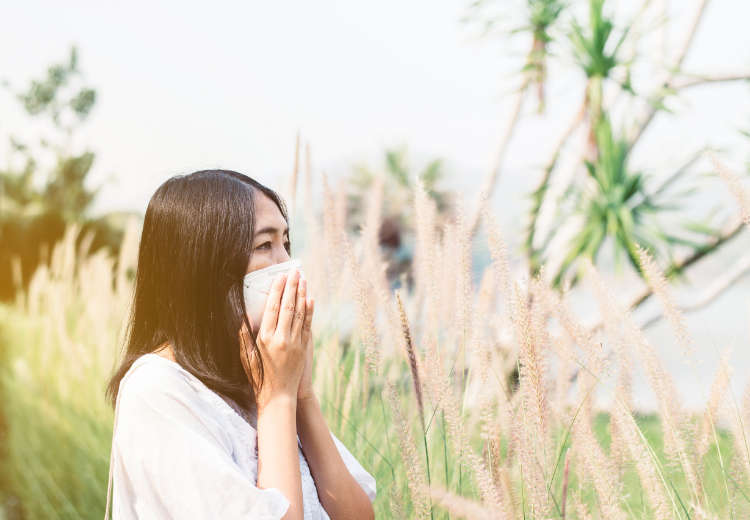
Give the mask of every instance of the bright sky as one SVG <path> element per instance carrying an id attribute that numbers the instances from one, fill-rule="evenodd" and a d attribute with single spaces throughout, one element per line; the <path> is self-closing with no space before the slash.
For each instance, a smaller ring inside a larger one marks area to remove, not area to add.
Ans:
<path id="1" fill-rule="evenodd" d="M 510 48 L 499 39 L 480 40 L 460 19 L 470 1 L 394 1 L 158 2 L 111 3 L 88 1 L 53 3 L 31 0 L 5 4 L 0 42 L 0 74 L 18 88 L 42 74 L 48 65 L 66 58 L 70 44 L 78 44 L 81 67 L 98 95 L 97 105 L 77 141 L 98 153 L 91 179 L 95 185 L 111 175 L 115 180 L 102 190 L 95 213 L 117 209 L 144 210 L 152 193 L 168 176 L 213 166 L 240 170 L 276 188 L 283 188 L 292 166 L 296 130 L 312 143 L 314 169 L 335 176 L 346 174 L 354 163 L 378 166 L 385 146 L 407 145 L 416 168 L 435 157 L 444 158 L 450 184 L 475 196 L 480 178 L 490 168 L 512 101 L 513 71 L 517 69 L 523 45 Z M 650 128 L 655 137 L 640 151 L 639 164 L 654 171 L 677 163 L 691 147 L 709 144 L 727 147 L 736 167 L 750 155 L 738 129 L 750 129 L 750 91 L 747 84 L 694 89 L 674 106 L 680 117 L 664 117 Z M 513 143 L 492 205 L 512 242 L 520 230 L 517 217 L 525 207 L 523 197 L 539 176 L 537 168 L 580 101 L 581 78 L 553 67 L 547 116 L 535 116 L 533 103 L 523 108 L 526 118 Z M 709 6 L 685 68 L 697 72 L 720 73 L 750 71 L 750 3 L 745 0 L 714 0 Z M 0 95 L 0 151 L 8 134 L 33 137 L 34 128 L 14 101 L 6 94 Z M 665 36 L 672 53 L 678 45 L 696 2 L 672 1 L 668 11 L 678 26 Z M 501 0 L 517 13 L 520 0 Z M 586 2 L 571 2 L 581 10 Z"/>
<path id="2" fill-rule="evenodd" d="M 291 168 L 294 138 L 298 128 L 312 144 L 314 164 L 334 176 L 345 173 L 352 164 L 367 161 L 375 167 L 385 146 L 406 144 L 417 167 L 432 157 L 442 157 L 456 184 L 471 186 L 490 167 L 512 100 L 513 72 L 520 60 L 522 47 L 511 49 L 499 39 L 478 40 L 476 31 L 459 22 L 469 1 L 387 1 L 378 2 L 328 1 L 231 2 L 206 4 L 198 2 L 67 2 L 63 4 L 29 1 L 5 5 L 4 29 L 0 34 L 0 73 L 18 87 L 41 74 L 50 63 L 66 58 L 69 44 L 79 45 L 81 66 L 100 98 L 78 141 L 97 151 L 93 183 L 113 174 L 117 181 L 105 188 L 95 210 L 122 208 L 143 210 L 156 187 L 173 173 L 218 166 L 237 169 L 279 188 Z M 740 0 L 724 0 L 710 5 L 687 64 L 695 70 L 724 71 L 750 64 L 750 36 L 743 25 L 750 16 L 750 3 Z M 553 142 L 567 115 L 578 105 L 580 78 L 563 75 L 551 84 L 549 97 L 553 102 L 547 117 L 529 117 L 508 158 L 508 171 L 539 163 L 539 143 Z M 745 87 L 731 86 L 712 89 L 699 100 L 703 106 L 682 106 L 681 129 L 694 120 L 701 130 L 692 138 L 702 141 L 750 125 L 750 104 Z M 1 96 L 0 136 L 21 132 L 29 124 L 12 99 Z M 688 20 L 685 2 L 672 6 L 674 18 Z M 506 172 L 501 188 L 527 185 Z M 655 145 L 659 151 L 676 143 L 667 135 Z M 669 45 L 676 48 L 682 34 L 668 34 Z M 524 112 L 530 115 L 535 108 L 529 103 Z"/>

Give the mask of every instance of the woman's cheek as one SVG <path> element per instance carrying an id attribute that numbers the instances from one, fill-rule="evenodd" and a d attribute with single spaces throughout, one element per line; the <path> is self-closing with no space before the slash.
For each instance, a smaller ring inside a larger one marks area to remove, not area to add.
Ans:
<path id="1" fill-rule="evenodd" d="M 274 263 L 270 261 L 268 253 L 262 252 L 255 252 L 251 263 L 249 272 L 259 270 L 270 266 Z"/>
<path id="2" fill-rule="evenodd" d="M 248 318 L 253 326 L 253 331 L 258 331 L 261 323 L 265 307 L 265 299 L 254 299 L 249 302 L 246 302 L 246 306 Z"/>

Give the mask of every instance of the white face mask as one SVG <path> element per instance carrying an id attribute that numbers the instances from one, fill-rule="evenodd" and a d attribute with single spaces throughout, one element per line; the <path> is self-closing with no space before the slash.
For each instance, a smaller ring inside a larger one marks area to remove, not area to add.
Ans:
<path id="1" fill-rule="evenodd" d="M 243 280 L 243 292 L 246 310 L 248 316 L 256 332 L 260 325 L 265 307 L 266 301 L 275 277 L 296 267 L 300 272 L 300 279 L 304 278 L 301 268 L 301 260 L 297 259 L 292 259 L 288 261 L 272 265 L 265 268 L 256 270 L 246 274 Z"/>

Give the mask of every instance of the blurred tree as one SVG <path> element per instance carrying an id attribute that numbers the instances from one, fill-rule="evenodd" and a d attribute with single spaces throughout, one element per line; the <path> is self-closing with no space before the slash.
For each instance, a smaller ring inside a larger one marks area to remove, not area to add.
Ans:
<path id="1" fill-rule="evenodd" d="M 673 245 L 682 245 L 697 249 L 702 245 L 685 237 L 696 230 L 687 220 L 678 226 L 665 224 L 660 218 L 670 211 L 679 210 L 682 206 L 680 199 L 695 192 L 695 188 L 689 188 L 678 193 L 670 193 L 663 184 L 649 191 L 646 174 L 630 171 L 628 164 L 628 146 L 625 140 L 614 136 L 608 116 L 601 114 L 596 124 L 594 141 L 597 152 L 595 160 L 584 160 L 587 176 L 585 188 L 569 192 L 574 201 L 571 206 L 581 225 L 563 252 L 564 256 L 555 269 L 553 284 L 559 286 L 572 264 L 582 257 L 588 257 L 594 262 L 607 237 L 613 238 L 615 261 L 619 269 L 624 254 L 634 269 L 642 275 L 637 249 L 638 245 L 668 257 L 674 263 Z M 576 282 L 580 276 L 577 272 L 573 275 L 572 283 Z"/>
<path id="2" fill-rule="evenodd" d="M 414 182 L 418 179 L 422 180 L 428 194 L 435 202 L 439 213 L 443 213 L 448 209 L 450 202 L 449 193 L 439 188 L 439 184 L 445 177 L 441 159 L 433 159 L 416 174 L 412 173 L 408 161 L 406 148 L 402 147 L 398 149 L 389 149 L 385 151 L 384 162 L 382 170 L 385 174 L 384 193 L 384 215 L 392 214 L 405 219 L 411 218 L 408 208 L 413 201 Z M 368 191 L 372 187 L 377 171 L 363 165 L 356 166 L 349 180 L 354 189 L 350 196 L 351 215 L 355 221 L 362 216 L 363 203 Z M 402 224 L 411 224 L 406 221 Z"/>
<path id="3" fill-rule="evenodd" d="M 544 82 L 550 58 L 571 57 L 584 78 L 580 107 L 553 147 L 551 156 L 541 169 L 540 180 L 530 195 L 531 203 L 524 245 L 530 275 L 538 274 L 543 263 L 552 266 L 546 272 L 557 287 L 577 284 L 579 261 L 583 256 L 595 260 L 603 245 L 611 243 L 617 265 L 625 255 L 633 268 L 642 276 L 635 254 L 635 245 L 641 245 L 659 260 L 666 258 L 665 274 L 669 277 L 680 275 L 688 266 L 711 255 L 739 233 L 738 225 L 723 226 L 713 222 L 713 211 L 695 221 L 695 215 L 686 214 L 685 196 L 693 193 L 694 185 L 685 183 L 686 176 L 704 156 L 706 149 L 686 150 L 683 164 L 647 182 L 646 174 L 630 170 L 629 162 L 632 151 L 644 136 L 652 140 L 653 135 L 643 133 L 657 115 L 667 111 L 667 100 L 694 86 L 749 80 L 750 74 L 743 72 L 717 76 L 683 71 L 683 65 L 705 12 L 707 0 L 696 0 L 691 6 L 692 18 L 684 37 L 669 59 L 665 50 L 656 58 L 648 39 L 657 31 L 664 31 L 670 21 L 650 12 L 654 8 L 648 0 L 624 7 L 605 0 L 587 0 L 587 11 L 579 10 L 583 3 L 531 0 L 510 2 L 495 0 L 480 0 L 469 3 L 469 8 L 475 18 L 484 17 L 487 28 L 515 19 L 514 15 L 523 10 L 526 21 L 520 29 L 502 31 L 503 38 L 524 32 L 533 47 L 544 51 Z M 560 156 L 580 127 L 584 127 L 585 149 L 568 176 L 560 175 Z M 537 71 L 535 76 L 525 76 L 523 86 L 539 81 L 539 66 L 530 54 L 523 59 L 524 72 Z M 490 171 L 480 204 L 491 197 L 502 155 Z M 520 117 L 516 110 L 510 117 L 509 130 L 503 137 L 503 153 Z M 632 104 L 622 112 L 622 121 L 616 124 L 610 119 L 618 101 Z M 629 306 L 633 310 L 652 295 L 647 287 Z M 636 89 L 631 72 L 636 66 L 642 79 Z M 557 176 L 562 179 L 553 197 L 550 187 Z M 668 216 L 678 220 L 667 226 L 664 222 Z M 670 194 L 681 183 L 685 191 Z M 544 212 L 552 216 L 544 222 L 539 217 Z M 562 237 L 569 233 L 571 238 L 562 244 Z M 550 52 L 550 43 L 556 44 L 554 53 Z M 688 251 L 678 256 L 679 247 Z"/>
<path id="4" fill-rule="evenodd" d="M 25 142 L 14 136 L 10 137 L 10 153 L 5 168 L 0 169 L 0 274 L 0 300 L 14 296 L 16 283 L 24 286 L 40 261 L 44 261 L 45 251 L 61 237 L 67 224 L 75 222 L 82 226 L 81 241 L 89 230 L 94 235 L 91 244 L 92 251 L 107 245 L 116 253 L 123 231 L 111 226 L 108 218 L 89 219 L 88 212 L 101 187 L 90 188 L 85 185 L 96 155 L 89 150 L 74 152 L 73 141 L 76 130 L 86 121 L 96 101 L 96 91 L 84 83 L 84 78 L 79 66 L 77 48 L 72 46 L 67 61 L 49 66 L 44 77 L 32 80 L 27 88 L 16 91 L 5 81 L 5 87 L 19 101 L 27 115 L 41 123 L 43 136 L 33 143 Z M 14 267 L 14 257 L 18 257 L 21 264 Z"/>
<path id="5" fill-rule="evenodd" d="M 449 192 L 439 186 L 445 175 L 441 159 L 432 159 L 418 173 L 414 173 L 408 162 L 406 148 L 402 148 L 386 150 L 382 169 L 374 170 L 367 166 L 356 166 L 349 179 L 349 184 L 352 188 L 347 201 L 347 221 L 357 226 L 363 226 L 367 207 L 367 199 L 372 197 L 372 189 L 379 171 L 383 172 L 383 190 L 381 220 L 378 236 L 379 244 L 383 249 L 389 265 L 387 275 L 392 282 L 403 273 L 409 274 L 412 252 L 410 242 L 406 237 L 413 234 L 415 227 L 413 206 L 415 183 L 420 178 L 428 195 L 434 200 L 438 214 L 438 219 L 447 214 L 452 208 L 452 200 Z"/>
<path id="6" fill-rule="evenodd" d="M 16 172 L 11 166 L 0 172 L 4 186 L 3 195 L 3 213 L 15 211 L 27 214 L 45 210 L 61 215 L 65 221 L 81 220 L 97 194 L 98 189 L 90 190 L 83 184 L 93 164 L 94 154 L 88 150 L 78 154 L 73 154 L 71 143 L 74 132 L 87 118 L 96 101 L 96 93 L 92 88 L 80 84 L 84 77 L 78 67 L 78 55 L 76 47 L 71 47 L 68 62 L 49 66 L 45 78 L 32 80 L 27 88 L 14 94 L 29 116 L 45 118 L 51 123 L 54 139 L 40 138 L 36 148 L 11 136 L 11 152 L 23 161 L 23 166 Z M 47 176 L 46 181 L 40 189 L 33 187 L 32 180 L 38 173 L 38 161 L 36 157 L 46 151 L 52 152 L 55 164 Z"/>
<path id="7" fill-rule="evenodd" d="M 573 126 L 583 122 L 588 126 L 587 148 L 582 161 L 586 169 L 599 160 L 599 138 L 603 137 L 602 133 L 597 134 L 602 118 L 607 116 L 603 112 L 603 94 L 605 82 L 610 81 L 618 85 L 625 91 L 634 94 L 630 81 L 628 65 L 618 53 L 631 27 L 627 26 L 620 31 L 619 37 L 613 44 L 614 21 L 604 13 L 604 0 L 590 0 L 588 22 L 586 27 L 573 17 L 569 37 L 576 62 L 586 77 L 582 106 Z M 552 235 L 547 236 L 548 241 L 540 247 L 534 247 L 539 216 L 554 168 L 554 161 L 550 167 L 546 168 L 538 186 L 530 195 L 532 203 L 525 243 L 532 273 L 537 273 L 541 265 L 541 259 Z M 589 234 L 590 230 L 599 229 L 598 224 L 590 223 L 591 227 L 582 233 L 583 240 L 594 239 L 594 243 L 583 244 L 579 241 L 571 246 L 562 264 L 562 270 L 555 274 L 554 283 L 559 286 L 562 276 L 569 265 L 575 261 L 577 255 L 585 250 L 591 253 L 599 250 L 599 233 Z M 619 67 L 625 67 L 624 81 L 618 81 L 612 77 L 612 72 Z M 623 171 L 627 158 L 627 147 L 623 147 L 617 152 Z M 611 179 L 621 181 L 623 177 L 612 171 Z M 611 138 L 611 127 L 608 120 L 605 125 Z M 615 146 L 614 142 L 610 139 L 604 145 Z M 617 249 L 615 254 L 619 257 L 621 250 Z M 618 241 L 617 246 L 627 243 Z M 631 253 L 633 248 L 624 250 Z M 615 157 L 610 153 L 610 158 Z"/>
<path id="8" fill-rule="evenodd" d="M 554 40 L 552 33 L 565 7 L 564 3 L 559 0 L 524 0 L 523 5 L 523 21 L 519 26 L 509 30 L 501 30 L 502 34 L 519 35 L 526 37 L 530 40 L 528 50 L 521 68 L 521 83 L 517 90 L 511 111 L 511 116 L 501 137 L 494 165 L 488 172 L 483 182 L 476 208 L 469 223 L 472 235 L 476 232 L 483 207 L 491 197 L 497 183 L 508 146 L 519 124 L 521 111 L 528 93 L 531 89 L 536 88 L 539 115 L 543 113 L 545 108 L 545 89 L 549 56 L 549 46 Z M 470 5 L 470 13 L 464 18 L 464 22 L 481 21 L 484 28 L 483 32 L 486 36 L 504 15 L 492 11 L 492 7 L 496 6 L 499 2 L 487 0 L 475 0 Z M 501 10 L 508 9 L 503 2 Z"/>

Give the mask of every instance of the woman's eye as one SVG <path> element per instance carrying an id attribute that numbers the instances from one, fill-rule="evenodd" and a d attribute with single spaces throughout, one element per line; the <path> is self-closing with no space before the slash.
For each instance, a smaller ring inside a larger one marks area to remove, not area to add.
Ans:
<path id="1" fill-rule="evenodd" d="M 265 242 L 257 246 L 256 245 L 256 249 L 270 249 L 272 248 L 272 244 L 269 240 Z M 284 244 L 285 249 L 289 250 L 290 246 L 290 242 L 288 241 L 287 240 Z"/>

